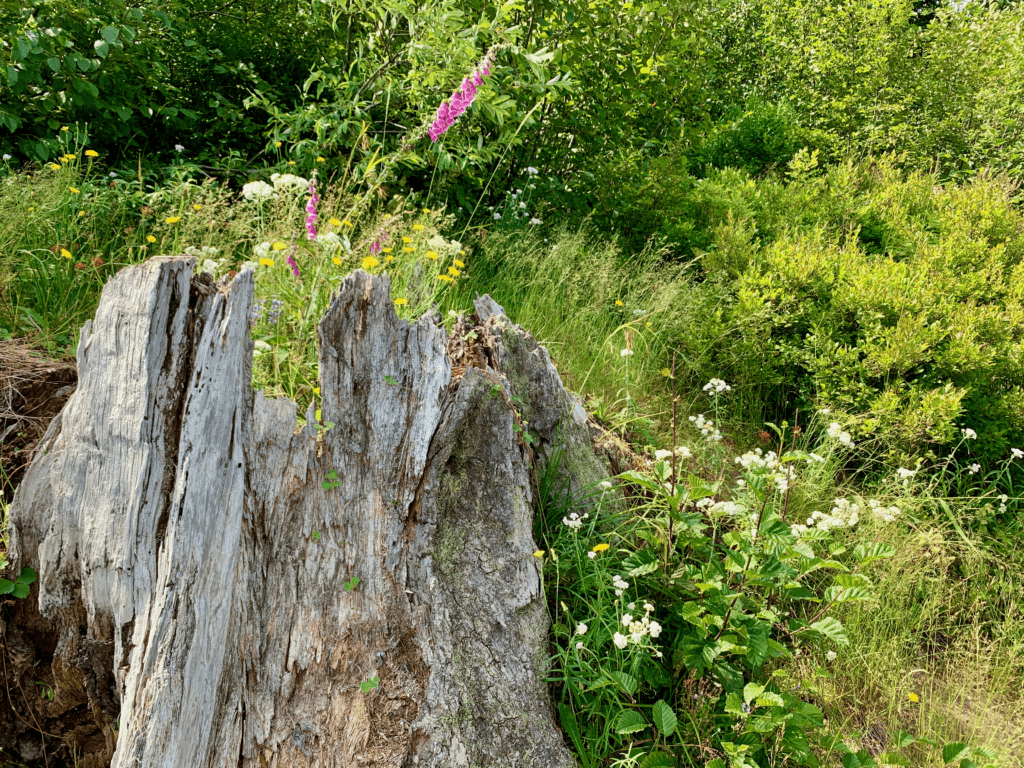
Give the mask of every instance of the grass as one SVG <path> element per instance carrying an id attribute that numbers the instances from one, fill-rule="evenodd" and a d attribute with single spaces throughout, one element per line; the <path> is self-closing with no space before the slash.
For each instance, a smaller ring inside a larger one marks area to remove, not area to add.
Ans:
<path id="1" fill-rule="evenodd" d="M 652 451 L 685 443 L 694 454 L 685 463 L 688 485 L 721 483 L 720 500 L 740 499 L 744 492 L 734 458 L 752 448 L 822 450 L 827 424 L 843 415 L 803 414 L 798 439 L 791 425 L 778 425 L 786 440 L 760 422 L 765 391 L 751 385 L 714 398 L 701 389 L 709 360 L 700 349 L 679 347 L 698 325 L 706 338 L 727 338 L 733 329 L 717 324 L 720 288 L 700 281 L 694 265 L 671 264 L 654 244 L 639 254 L 622 253 L 606 236 L 589 228 L 535 227 L 507 216 L 488 230 L 458 231 L 444 209 L 427 210 L 395 197 L 349 220 L 356 192 L 342 185 L 320 183 L 319 240 L 305 237 L 306 187 L 278 185 L 275 197 L 258 203 L 226 187 L 178 176 L 158 185 L 123 171 L 110 172 L 78 147 L 67 147 L 74 157 L 57 165 L 0 178 L 0 335 L 37 337 L 55 353 L 76 348 L 78 329 L 94 313 L 103 284 L 120 269 L 158 254 L 196 253 L 198 264 L 221 276 L 252 261 L 257 274 L 253 387 L 304 404 L 317 395 L 316 326 L 336 285 L 355 267 L 390 274 L 399 314 L 411 320 L 435 304 L 443 314 L 470 309 L 474 294 L 488 292 L 549 350 L 567 386 L 584 395 L 599 419 L 633 444 L 639 465 L 649 476 L 659 471 Z M 829 449 L 823 462 L 809 463 L 785 498 L 787 520 L 802 520 L 841 497 L 899 501 L 903 510 L 899 523 L 865 525 L 832 535 L 836 551 L 870 539 L 892 548 L 893 556 L 871 565 L 873 600 L 839 605 L 835 614 L 852 642 L 830 662 L 827 642 L 765 667 L 821 708 L 829 724 L 817 730 L 875 754 L 892 748 L 901 730 L 943 744 L 962 740 L 1000 753 L 994 765 L 1019 768 L 1024 750 L 1024 672 L 1021 563 L 1006 537 L 1016 524 L 995 511 L 995 492 L 967 493 L 968 462 L 920 472 L 909 485 L 864 485 L 864 475 L 849 474 L 849 455 Z M 645 554 L 665 550 L 670 515 L 643 507 L 598 509 L 579 532 L 560 523 L 574 502 L 553 495 L 542 536 L 560 559 L 548 558 L 545 574 L 551 589 L 561 703 L 571 708 L 581 747 L 592 764 L 635 765 L 641 752 L 615 731 L 615 718 L 643 696 L 586 692 L 602 674 L 603 656 L 578 656 L 576 625 L 588 617 L 590 650 L 616 658 L 607 671 L 632 673 L 648 693 L 668 696 L 680 723 L 676 748 L 681 765 L 703 765 L 719 752 L 726 733 L 744 718 L 728 713 L 711 676 L 674 669 L 671 686 L 644 677 L 647 662 L 633 650 L 618 655 L 609 645 L 620 616 L 609 577 L 649 565 Z M 680 596 L 651 575 L 631 578 L 636 600 L 649 597 L 666 628 Z M 904 748 L 916 765 L 943 765 L 934 748 L 916 742 Z M 712 418 L 725 439 L 708 442 L 688 416 Z M 862 460 L 878 478 L 896 470 L 880 454 Z M 668 736 L 648 725 L 655 744 L 668 745 Z M 650 720 L 654 701 L 635 710 Z M 763 601 L 772 591 L 766 587 L 749 598 Z M 597 543 L 609 543 L 609 549 L 588 557 Z M 828 738 L 811 746 L 824 757 Z M 659 647 L 648 634 L 646 653 Z M 301 270 L 297 281 L 287 259 Z"/>

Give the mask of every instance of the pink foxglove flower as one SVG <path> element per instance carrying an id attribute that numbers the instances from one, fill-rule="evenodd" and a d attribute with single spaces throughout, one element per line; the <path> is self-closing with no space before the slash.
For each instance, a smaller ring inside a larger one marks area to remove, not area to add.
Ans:
<path id="1" fill-rule="evenodd" d="M 483 78 L 490 74 L 490 54 L 487 55 L 479 69 L 473 71 L 469 76 L 465 77 L 460 87 L 453 92 L 449 100 L 443 102 L 438 109 L 436 117 L 428 132 L 432 142 L 436 142 L 449 128 L 453 126 L 457 118 L 464 114 L 475 99 L 477 94 L 477 87 L 483 84 Z"/>
<path id="2" fill-rule="evenodd" d="M 308 240 L 314 240 L 317 234 L 315 225 L 317 217 L 317 211 L 316 206 L 320 199 L 319 195 L 317 194 L 315 185 L 316 181 L 316 173 L 314 172 L 309 185 L 310 198 L 305 209 L 307 213 L 306 221 L 305 225 L 308 233 Z M 296 268 L 296 276 L 299 274 Z"/>

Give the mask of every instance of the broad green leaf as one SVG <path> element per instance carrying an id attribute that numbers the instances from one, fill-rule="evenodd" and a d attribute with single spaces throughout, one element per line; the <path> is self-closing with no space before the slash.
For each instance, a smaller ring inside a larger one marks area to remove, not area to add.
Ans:
<path id="1" fill-rule="evenodd" d="M 892 557 L 895 553 L 895 548 L 889 545 L 881 543 L 872 543 L 870 544 L 859 544 L 854 550 L 854 556 L 857 557 L 861 564 L 866 564 L 874 560 Z"/>
<path id="2" fill-rule="evenodd" d="M 706 764 L 705 768 L 726 768 L 726 763 L 720 758 L 716 758 Z"/>
<path id="3" fill-rule="evenodd" d="M 757 697 L 755 704 L 759 707 L 772 707 L 776 706 L 780 707 L 784 706 L 784 702 L 781 696 L 773 692 L 767 691 Z"/>
<path id="4" fill-rule="evenodd" d="M 30 588 L 27 584 L 19 583 L 14 585 L 13 592 L 14 597 L 22 599 L 26 598 L 29 594 Z"/>
<path id="5" fill-rule="evenodd" d="M 647 727 L 647 723 L 641 714 L 634 710 L 624 710 L 619 715 L 614 726 L 616 731 L 619 735 L 634 733 Z"/>
<path id="6" fill-rule="evenodd" d="M 653 705 L 652 711 L 652 720 L 662 735 L 668 737 L 674 732 L 677 726 L 677 718 L 671 707 L 661 699 Z"/>
<path id="7" fill-rule="evenodd" d="M 0 578 L 0 595 L 4 595 L 9 594 L 14 591 L 15 586 L 15 582 L 6 579 Z"/>
<path id="8" fill-rule="evenodd" d="M 106 41 L 98 40 L 94 42 L 94 49 L 97 54 L 100 58 L 105 59 L 109 52 L 109 45 Z"/>
<path id="9" fill-rule="evenodd" d="M 624 672 L 618 671 L 604 671 L 606 678 L 622 687 L 628 695 L 633 696 L 637 691 L 639 684 L 636 678 Z"/>
<path id="10" fill-rule="evenodd" d="M 968 745 L 961 743 L 950 743 L 943 746 L 942 751 L 942 758 L 945 763 L 949 763 L 961 760 L 967 758 L 971 751 Z"/>
<path id="11" fill-rule="evenodd" d="M 37 572 L 33 569 L 29 567 L 22 568 L 22 570 L 17 580 L 19 583 L 26 584 L 32 584 L 37 580 L 38 576 Z"/>
<path id="12" fill-rule="evenodd" d="M 629 570 L 629 575 L 634 577 L 647 575 L 658 570 L 660 566 L 658 562 L 655 561 Z"/>
<path id="13" fill-rule="evenodd" d="M 640 768 L 675 768 L 677 762 L 673 758 L 661 751 L 655 751 L 647 755 L 640 764 Z"/>
<path id="14" fill-rule="evenodd" d="M 725 712 L 739 716 L 743 716 L 742 703 L 738 693 L 730 693 L 727 697 L 725 705 Z"/>
<path id="15" fill-rule="evenodd" d="M 55 73 L 59 73 L 61 69 L 61 62 L 59 58 L 53 57 L 48 57 L 46 61 L 51 70 Z"/>
<path id="16" fill-rule="evenodd" d="M 743 694 L 744 703 L 749 704 L 764 692 L 764 686 L 751 682 L 744 687 Z"/>
<path id="17" fill-rule="evenodd" d="M 559 704 L 559 708 L 560 721 L 563 729 L 569 736 L 578 754 L 584 762 L 584 768 L 589 768 L 589 758 L 586 757 L 588 754 L 579 730 L 577 719 L 571 708 L 565 704 Z"/>
<path id="18" fill-rule="evenodd" d="M 101 37 L 108 43 L 113 43 L 118 38 L 119 32 L 115 27 L 109 26 L 105 26 L 101 31 Z"/>
<path id="19" fill-rule="evenodd" d="M 911 762 L 908 758 L 893 752 L 886 752 L 878 756 L 877 761 L 880 766 L 910 766 Z"/>
<path id="20" fill-rule="evenodd" d="M 810 628 L 828 637 L 836 643 L 845 646 L 849 645 L 849 641 L 844 626 L 836 619 L 832 617 L 827 617 L 810 625 Z"/>

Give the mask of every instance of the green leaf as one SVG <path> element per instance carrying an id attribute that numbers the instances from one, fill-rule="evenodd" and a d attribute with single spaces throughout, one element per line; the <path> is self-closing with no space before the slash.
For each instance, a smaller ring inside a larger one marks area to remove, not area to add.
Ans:
<path id="1" fill-rule="evenodd" d="M 6 579 L 0 578 L 0 595 L 4 595 L 9 594 L 14 590 L 15 584 L 14 582 Z"/>
<path id="2" fill-rule="evenodd" d="M 616 731 L 619 735 L 634 733 L 647 727 L 647 723 L 641 714 L 634 710 L 624 710 L 619 715 L 614 726 Z"/>
<path id="3" fill-rule="evenodd" d="M 14 597 L 21 599 L 27 598 L 30 589 L 28 585 L 22 583 L 18 583 L 14 585 L 13 592 Z"/>
<path id="4" fill-rule="evenodd" d="M 766 692 L 756 698 L 756 706 L 761 707 L 771 707 L 776 706 L 780 707 L 784 706 L 784 702 L 781 696 L 773 692 Z"/>
<path id="5" fill-rule="evenodd" d="M 889 545 L 880 543 L 872 543 L 870 544 L 859 544 L 854 550 L 854 554 L 863 565 L 877 559 L 888 558 L 895 555 L 895 548 Z"/>
<path id="6" fill-rule="evenodd" d="M 743 694 L 744 703 L 748 704 L 764 692 L 764 686 L 751 682 L 744 687 Z"/>
<path id="7" fill-rule="evenodd" d="M 661 699 L 653 705 L 652 711 L 652 718 L 655 725 L 663 736 L 669 737 L 675 730 L 677 726 L 677 718 L 671 707 Z"/>
<path id="8" fill-rule="evenodd" d="M 17 580 L 20 583 L 28 585 L 33 583 L 37 580 L 38 576 L 37 572 L 33 569 L 29 567 L 22 568 L 22 570 Z"/>
<path id="9" fill-rule="evenodd" d="M 622 687 L 628 695 L 633 696 L 637 691 L 639 684 L 636 678 L 626 673 L 619 671 L 605 671 L 604 674 L 611 682 L 616 683 Z"/>
<path id="10" fill-rule="evenodd" d="M 705 768 L 726 768 L 726 763 L 720 758 L 716 758 L 706 764 Z"/>
<path id="11" fill-rule="evenodd" d="M 659 751 L 655 751 L 648 754 L 640 764 L 640 768 L 675 768 L 676 764 L 675 760 L 671 757 L 663 752 Z"/>
<path id="12" fill-rule="evenodd" d="M 558 708 L 560 717 L 560 721 L 563 729 L 569 736 L 578 754 L 583 762 L 584 768 L 589 768 L 590 764 L 588 753 L 580 733 L 577 719 L 571 708 L 565 704 L 559 704 Z"/>
<path id="13" fill-rule="evenodd" d="M 884 766 L 910 766 L 911 764 L 910 759 L 893 752 L 886 752 L 878 756 L 878 764 Z"/>
<path id="14" fill-rule="evenodd" d="M 366 681 L 360 683 L 359 686 L 362 692 L 367 693 L 375 689 L 379 684 L 380 680 L 379 676 L 374 676 L 376 677 L 371 678 Z"/>
<path id="15" fill-rule="evenodd" d="M 100 58 L 105 59 L 109 52 L 109 44 L 104 41 L 100 40 L 96 40 L 94 43 L 94 49 L 97 54 Z"/>
<path id="16" fill-rule="evenodd" d="M 742 716 L 743 714 L 741 699 L 737 693 L 730 693 L 727 697 L 725 707 L 725 712 L 738 716 Z"/>
<path id="17" fill-rule="evenodd" d="M 951 743 L 943 746 L 942 751 L 942 758 L 945 763 L 949 763 L 961 760 L 967 758 L 970 753 L 970 747 L 962 743 Z"/>
<path id="18" fill-rule="evenodd" d="M 844 626 L 836 619 L 832 617 L 827 617 L 810 625 L 810 628 L 828 637 L 838 644 L 845 646 L 849 645 L 849 641 Z"/>
<path id="19" fill-rule="evenodd" d="M 120 118 L 124 121 L 128 121 L 132 114 L 132 110 L 129 108 L 124 106 L 120 106 L 114 110 Z"/>
<path id="20" fill-rule="evenodd" d="M 60 72 L 61 68 L 61 62 L 59 58 L 53 57 L 48 57 L 46 61 L 51 70 L 56 74 Z"/>
<path id="21" fill-rule="evenodd" d="M 101 31 L 101 37 L 108 43 L 113 43 L 118 38 L 119 32 L 115 27 L 109 26 L 105 26 Z"/>

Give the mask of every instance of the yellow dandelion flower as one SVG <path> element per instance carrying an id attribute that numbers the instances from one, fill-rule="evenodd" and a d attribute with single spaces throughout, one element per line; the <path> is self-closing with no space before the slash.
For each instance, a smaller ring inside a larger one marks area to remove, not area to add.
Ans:
<path id="1" fill-rule="evenodd" d="M 403 297 L 399 297 L 395 299 L 394 300 L 394 304 L 397 305 L 401 306 L 403 305 L 407 305 L 408 303 L 407 299 Z"/>
<path id="2" fill-rule="evenodd" d="M 412 228 L 413 228 L 414 231 L 420 231 L 424 230 L 425 227 L 421 224 L 414 224 Z"/>
<path id="3" fill-rule="evenodd" d="M 591 548 L 595 552 L 601 552 L 605 551 L 609 549 L 609 545 L 606 543 L 600 543 Z"/>
<path id="4" fill-rule="evenodd" d="M 346 219 L 341 223 L 345 226 L 350 228 L 354 227 L 354 226 L 351 222 Z"/>
<path id="5" fill-rule="evenodd" d="M 59 129 L 63 132 L 68 132 L 69 130 L 70 129 L 66 126 L 63 126 Z"/>
<path id="6" fill-rule="evenodd" d="M 85 151 L 85 156 L 94 158 L 99 156 L 99 153 L 94 150 L 90 149 Z"/>
<path id="7" fill-rule="evenodd" d="M 404 246 L 403 248 L 403 252 L 410 253 L 414 252 L 416 248 L 409 246 Z"/>
<path id="8" fill-rule="evenodd" d="M 78 212 L 78 217 L 82 217 L 86 215 L 86 211 L 82 210 Z"/>
<path id="9" fill-rule="evenodd" d="M 386 254 L 392 253 L 393 249 L 392 247 L 384 247 L 383 249 L 382 247 L 382 252 Z"/>
<path id="10" fill-rule="evenodd" d="M 436 260 L 439 258 L 439 254 L 435 251 L 428 251 L 425 255 L 428 259 L 432 260 Z"/>
<path id="11" fill-rule="evenodd" d="M 448 267 L 448 273 L 453 277 L 457 277 L 461 274 L 459 270 L 454 267 L 449 266 L 451 267 Z"/>
<path id="12" fill-rule="evenodd" d="M 69 153 L 64 156 L 70 161 L 76 159 L 76 155 L 74 154 Z"/>
<path id="13" fill-rule="evenodd" d="M 669 368 L 663 368 L 660 372 L 661 376 L 669 378 L 672 378 L 672 374 Z"/>
<path id="14" fill-rule="evenodd" d="M 919 696 L 915 693 L 909 693 L 908 696 L 909 701 L 913 703 L 918 703 L 920 700 Z"/>
<path id="15" fill-rule="evenodd" d="M 296 165 L 296 162 L 294 161 L 288 161 L 287 165 L 292 166 Z"/>
<path id="16" fill-rule="evenodd" d="M 412 241 L 411 237 L 405 236 L 403 236 L 402 241 L 407 244 L 412 242 Z"/>
<path id="17" fill-rule="evenodd" d="M 170 224 L 176 224 L 181 220 L 181 216 L 172 216 L 174 217 L 169 217 L 165 219 L 165 223 Z"/>
<path id="18" fill-rule="evenodd" d="M 465 268 L 465 264 L 460 260 L 458 259 L 454 259 L 453 262 L 456 267 L 460 269 L 461 269 Z"/>
<path id="19" fill-rule="evenodd" d="M 451 284 L 452 284 L 456 281 L 448 275 L 442 274 L 437 276 L 437 279 L 445 282 Z"/>
<path id="20" fill-rule="evenodd" d="M 329 223 L 334 226 L 337 227 L 342 225 L 342 224 L 341 220 L 333 217 L 329 219 Z"/>
<path id="21" fill-rule="evenodd" d="M 333 257 L 332 259 L 333 263 L 337 266 L 341 266 L 342 264 L 342 259 L 339 257 Z"/>
<path id="22" fill-rule="evenodd" d="M 326 160 L 323 156 L 319 156 L 316 158 L 316 162 L 325 162 Z"/>
<path id="23" fill-rule="evenodd" d="M 652 326 L 652 323 L 648 321 L 645 325 L 649 328 Z"/>
<path id="24" fill-rule="evenodd" d="M 275 241 L 271 246 L 274 251 L 280 251 L 284 250 L 288 247 L 287 244 L 281 241 Z"/>
<path id="25" fill-rule="evenodd" d="M 63 155 L 58 159 L 63 163 L 67 163 L 69 159 L 67 155 Z"/>
<path id="26" fill-rule="evenodd" d="M 390 255 L 387 255 L 385 259 L 385 264 L 394 260 L 394 256 Z"/>
<path id="27" fill-rule="evenodd" d="M 80 192 L 80 190 L 74 187 L 69 187 L 69 189 L 72 193 L 79 194 Z"/>
<path id="28" fill-rule="evenodd" d="M 374 268 L 380 265 L 379 260 L 374 257 L 370 256 L 366 257 L 362 260 L 362 268 L 365 270 L 369 270 Z"/>
<path id="29" fill-rule="evenodd" d="M 533 557 L 539 558 L 543 558 L 545 553 L 544 550 L 538 550 L 533 553 Z"/>
<path id="30" fill-rule="evenodd" d="M 60 165 L 56 163 L 51 163 L 46 166 L 54 170 L 60 170 Z"/>
<path id="31" fill-rule="evenodd" d="M 61 256 L 67 259 L 71 259 L 73 257 L 72 256 L 71 252 L 66 249 L 62 248 L 61 247 L 60 252 Z"/>
<path id="32" fill-rule="evenodd" d="M 202 209 L 202 204 L 195 204 L 192 206 L 195 211 L 198 211 Z"/>
<path id="33" fill-rule="evenodd" d="M 313 393 L 316 395 L 320 395 L 320 391 L 321 391 L 319 387 L 315 387 L 314 389 L 313 387 Z"/>
<path id="34" fill-rule="evenodd" d="M 465 251 L 464 250 L 460 250 L 459 253 L 460 256 L 464 256 L 465 255 Z"/>
<path id="35" fill-rule="evenodd" d="M 430 209 L 428 208 L 424 208 L 423 211 L 423 213 L 428 214 L 430 213 Z"/>
<path id="36" fill-rule="evenodd" d="M 274 144 L 275 148 L 279 148 L 282 146 L 282 142 L 280 141 L 275 141 Z"/>
<path id="37" fill-rule="evenodd" d="M 620 307 L 624 306 L 622 301 L 620 300 L 616 300 L 615 303 L 615 305 Z"/>
<path id="38" fill-rule="evenodd" d="M 145 240 L 149 243 L 154 243 L 156 242 L 156 238 L 152 235 L 148 235 Z"/>
<path id="39" fill-rule="evenodd" d="M 262 258 L 258 261 L 260 265 L 268 267 L 274 267 L 274 260 L 267 258 Z"/>

